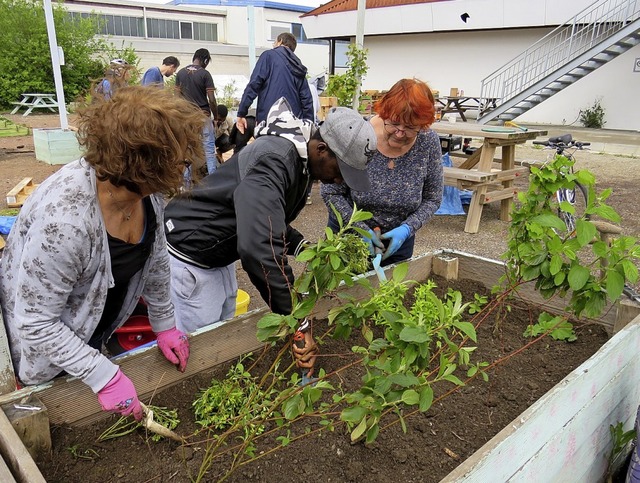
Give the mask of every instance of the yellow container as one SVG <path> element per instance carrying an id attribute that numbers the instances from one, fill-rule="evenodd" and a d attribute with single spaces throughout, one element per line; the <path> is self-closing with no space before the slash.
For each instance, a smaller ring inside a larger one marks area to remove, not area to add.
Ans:
<path id="1" fill-rule="evenodd" d="M 235 316 L 243 314 L 247 312 L 250 300 L 250 297 L 248 293 L 238 288 L 237 295 L 236 307 Z"/>

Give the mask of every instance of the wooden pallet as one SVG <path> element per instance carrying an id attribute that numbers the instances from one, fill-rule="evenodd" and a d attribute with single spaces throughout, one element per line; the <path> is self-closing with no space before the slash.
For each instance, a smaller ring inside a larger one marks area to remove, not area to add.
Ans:
<path id="1" fill-rule="evenodd" d="M 39 185 L 33 183 L 33 178 L 27 177 L 22 179 L 19 183 L 10 190 L 6 198 L 8 207 L 13 208 L 18 208 L 22 206 L 28 197 L 35 189 Z"/>

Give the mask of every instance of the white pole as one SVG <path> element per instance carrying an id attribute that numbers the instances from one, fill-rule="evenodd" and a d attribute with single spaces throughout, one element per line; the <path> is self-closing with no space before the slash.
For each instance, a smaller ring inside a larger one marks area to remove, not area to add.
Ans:
<path id="1" fill-rule="evenodd" d="M 364 49 L 364 26 L 365 16 L 366 0 L 358 0 L 357 7 L 356 41 L 356 46 L 360 49 Z M 352 109 L 357 110 L 359 107 L 359 102 L 361 86 L 361 82 L 362 80 L 360 75 L 358 74 Z"/>
<path id="2" fill-rule="evenodd" d="M 48 35 L 55 84 L 61 127 L 64 131 L 68 129 L 68 122 L 62 80 L 60 65 L 60 60 L 56 37 L 52 8 L 51 4 L 51 0 L 44 0 L 44 9 Z"/>
<path id="3" fill-rule="evenodd" d="M 256 53 L 255 30 L 255 14 L 254 5 L 250 4 L 247 7 L 248 31 L 248 44 L 249 66 L 249 77 L 251 74 L 255 66 L 256 62 Z"/>

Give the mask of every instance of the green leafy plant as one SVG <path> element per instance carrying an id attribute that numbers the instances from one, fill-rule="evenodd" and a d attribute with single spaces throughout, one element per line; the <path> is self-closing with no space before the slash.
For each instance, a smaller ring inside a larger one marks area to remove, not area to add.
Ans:
<path id="1" fill-rule="evenodd" d="M 342 74 L 334 74 L 329 77 L 323 96 L 332 97 L 337 97 L 339 106 L 352 107 L 356 92 L 358 86 L 368 71 L 368 67 L 366 63 L 368 50 L 359 48 L 356 44 L 350 44 L 346 53 L 348 59 L 347 62 L 348 67 L 346 72 Z"/>
<path id="2" fill-rule="evenodd" d="M 245 370 L 242 359 L 230 368 L 224 380 L 212 380 L 210 386 L 203 390 L 193 403 L 194 411 L 197 423 L 206 428 L 225 429 L 241 422 L 247 431 L 260 435 L 264 430 L 263 426 L 254 427 L 252 421 L 261 410 L 252 403 L 264 407 L 270 396 L 263 391 L 249 372 Z"/>
<path id="3" fill-rule="evenodd" d="M 569 342 L 575 341 L 577 338 L 574 331 L 573 326 L 566 318 L 559 316 L 553 316 L 544 312 L 539 315 L 538 323 L 534 324 L 528 326 L 524 333 L 524 337 L 538 337 L 539 335 L 548 333 L 554 340 L 563 340 Z"/>
<path id="4" fill-rule="evenodd" d="M 230 111 L 238 105 L 238 101 L 234 97 L 236 89 L 236 80 L 232 79 L 229 83 L 225 84 L 222 88 L 221 96 L 217 97 L 217 103 L 227 106 Z"/>
<path id="5" fill-rule="evenodd" d="M 433 281 L 418 285 L 414 292 L 415 300 L 409 309 L 404 307 L 403 300 L 408 287 L 417 283 L 404 280 L 408 269 L 408 264 L 400 264 L 394 270 L 392 279 L 375 288 L 366 279 L 360 283 L 371 292 L 371 296 L 361 301 L 352 300 L 329 311 L 329 322 L 336 325 L 335 336 L 347 337 L 354 329 L 360 330 L 367 345 L 352 347 L 353 352 L 361 356 L 366 372 L 361 389 L 342 396 L 342 402 L 347 403 L 340 416 L 350 429 L 353 442 L 363 437 L 368 442 L 373 442 L 379 433 L 381 418 L 386 414 L 395 414 L 405 432 L 404 413 L 407 407 L 415 406 L 417 411 L 424 412 L 430 408 L 434 399 L 433 384 L 443 380 L 458 386 L 465 384 L 461 377 L 475 377 L 478 373 L 485 379 L 489 377 L 483 369 L 489 364 L 483 362 L 471 364 L 470 357 L 476 347 L 466 347 L 467 341 L 477 342 L 475 326 L 463 319 L 469 304 L 462 304 L 461 293 L 450 290 L 443 300 L 435 295 Z M 374 333 L 381 330 L 384 336 L 375 338 Z"/>
<path id="6" fill-rule="evenodd" d="M 584 127 L 591 128 L 603 128 L 606 123 L 604 119 L 605 115 L 605 109 L 602 107 L 600 99 L 596 99 L 592 105 L 583 109 L 579 110 L 579 119 L 581 123 Z"/>
<path id="7" fill-rule="evenodd" d="M 507 273 L 503 280 L 509 288 L 514 289 L 521 283 L 532 282 L 545 299 L 557 295 L 568 298 L 567 311 L 577 316 L 597 317 L 605 307 L 607 299 L 614 301 L 621 295 L 626 280 L 634 284 L 638 279 L 638 269 L 634 263 L 640 256 L 640 247 L 634 237 L 620 236 L 609 245 L 597 238 L 597 230 L 593 220 L 596 217 L 619 223 L 620 218 L 616 211 L 605 202 L 611 194 L 610 188 L 596 193 L 594 175 L 586 170 L 570 173 L 573 161 L 563 156 L 556 156 L 554 160 L 541 167 L 531 167 L 528 192 L 518 193 L 520 205 L 513 210 L 507 251 L 504 255 L 507 262 Z M 574 188 L 576 180 L 588 189 L 587 205 L 584 214 L 576 218 L 574 230 L 569 230 L 559 214 L 564 212 L 576 215 L 574 207 L 567 202 L 557 203 L 555 194 L 559 188 Z"/>
<path id="8" fill-rule="evenodd" d="M 131 67 L 131 76 L 129 80 L 129 84 L 132 85 L 138 84 L 141 76 L 141 73 L 139 69 L 140 59 L 136 52 L 134 47 L 131 44 L 125 45 L 124 40 L 119 49 L 112 44 L 108 44 L 100 57 L 106 69 L 112 59 L 124 59 Z"/>
<path id="9" fill-rule="evenodd" d="M 619 422 L 615 425 L 610 425 L 610 433 L 612 441 L 612 445 L 608 460 L 607 477 L 607 482 L 610 483 L 613 481 L 613 474 L 623 463 L 628 453 L 628 449 L 629 445 L 636 436 L 635 428 L 624 432 L 624 427 L 622 422 Z"/>

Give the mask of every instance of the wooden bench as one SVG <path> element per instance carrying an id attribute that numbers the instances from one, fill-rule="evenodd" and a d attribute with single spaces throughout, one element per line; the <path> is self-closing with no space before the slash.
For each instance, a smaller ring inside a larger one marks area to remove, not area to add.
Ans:
<path id="1" fill-rule="evenodd" d="M 479 201 L 482 205 L 506 199 L 512 198 L 517 194 L 517 190 L 511 187 L 505 187 L 503 183 L 507 181 L 511 181 L 528 171 L 527 167 L 522 166 L 506 170 L 493 170 L 490 172 L 484 172 L 473 169 L 469 169 L 450 167 L 443 167 L 444 177 L 444 184 L 448 186 L 475 191 L 480 187 L 486 187 L 487 191 L 479 196 Z"/>

